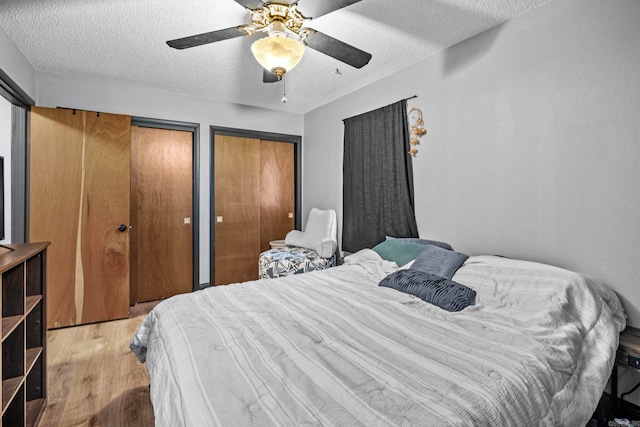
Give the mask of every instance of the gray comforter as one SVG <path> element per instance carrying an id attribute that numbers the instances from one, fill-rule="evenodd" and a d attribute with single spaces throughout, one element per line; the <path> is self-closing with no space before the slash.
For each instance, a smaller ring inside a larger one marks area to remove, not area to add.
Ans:
<path id="1" fill-rule="evenodd" d="M 350 256 L 344 266 L 306 274 L 218 287 L 172 298 L 158 305 L 144 320 L 130 346 L 147 366 L 151 382 L 151 394 L 157 426 L 305 426 L 388 426 L 584 426 L 594 410 L 612 369 L 619 331 L 624 327 L 624 317 L 616 294 L 572 272 L 540 264 L 489 257 L 471 257 L 452 278 L 477 291 L 477 304 L 452 314 L 412 296 L 377 286 L 380 280 L 398 267 L 381 259 L 369 249 Z"/>

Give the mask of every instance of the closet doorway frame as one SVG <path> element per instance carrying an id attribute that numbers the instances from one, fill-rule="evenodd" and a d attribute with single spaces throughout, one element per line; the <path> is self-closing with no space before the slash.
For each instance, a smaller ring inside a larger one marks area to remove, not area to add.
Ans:
<path id="1" fill-rule="evenodd" d="M 199 151 L 200 143 L 200 124 L 196 123 L 150 118 L 131 116 L 131 126 L 134 126 L 191 132 L 193 137 L 192 140 L 192 259 L 192 291 L 196 291 L 202 289 L 199 283 L 199 235 L 200 229 L 199 208 L 200 204 L 199 199 L 200 177 L 200 156 Z"/>
<path id="2" fill-rule="evenodd" d="M 302 196 L 301 192 L 302 176 L 302 137 L 298 135 L 284 134 L 260 131 L 214 126 L 210 126 L 210 185 L 209 189 L 210 199 L 209 214 L 210 212 L 210 254 L 209 258 L 210 270 L 209 286 L 215 286 L 215 203 L 215 157 L 215 136 L 218 135 L 257 139 L 278 142 L 284 142 L 293 144 L 294 154 L 294 196 L 295 230 L 301 230 L 301 214 Z M 258 261 L 256 258 L 256 269 Z"/>
<path id="3" fill-rule="evenodd" d="M 11 145 L 10 184 L 7 188 L 5 181 L 5 194 L 8 190 L 11 195 L 11 231 L 5 230 L 5 239 L 13 243 L 23 243 L 28 241 L 29 235 L 28 225 L 29 221 L 29 208 L 28 203 L 29 197 L 28 184 L 29 165 L 28 161 L 29 153 L 29 132 L 30 108 L 35 105 L 35 101 L 13 80 L 0 67 L 0 95 L 12 104 Z"/>

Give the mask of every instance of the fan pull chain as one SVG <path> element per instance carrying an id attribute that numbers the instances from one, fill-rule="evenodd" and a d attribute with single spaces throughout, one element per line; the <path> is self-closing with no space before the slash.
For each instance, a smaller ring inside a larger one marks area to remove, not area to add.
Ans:
<path id="1" fill-rule="evenodd" d="M 285 103 L 286 103 L 288 99 L 287 100 L 286 93 L 286 83 L 285 76 L 282 77 L 283 85 L 283 95 L 281 99 L 282 102 Z"/>

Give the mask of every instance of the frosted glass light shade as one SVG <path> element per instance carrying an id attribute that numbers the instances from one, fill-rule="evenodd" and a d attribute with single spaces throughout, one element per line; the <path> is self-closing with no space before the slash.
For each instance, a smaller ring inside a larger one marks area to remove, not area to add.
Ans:
<path id="1" fill-rule="evenodd" d="M 299 63 L 305 51 L 304 46 L 302 43 L 293 39 L 284 37 L 273 36 L 260 39 L 254 42 L 251 47 L 252 53 L 261 66 L 277 75 L 280 79 L 283 74 L 289 71 Z"/>

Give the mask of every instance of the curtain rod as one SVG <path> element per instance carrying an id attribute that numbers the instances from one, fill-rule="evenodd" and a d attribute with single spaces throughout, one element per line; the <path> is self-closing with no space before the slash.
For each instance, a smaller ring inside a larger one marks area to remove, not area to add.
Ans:
<path id="1" fill-rule="evenodd" d="M 343 122 L 352 118 L 357 117 L 363 114 L 365 114 L 369 112 L 374 111 L 381 108 L 384 108 L 385 106 L 372 110 L 363 113 L 357 114 L 348 118 L 343 119 Z M 386 105 L 392 105 L 398 102 L 402 101 L 406 101 L 418 97 L 417 95 L 413 95 L 413 96 L 406 98 L 400 99 L 400 100 L 393 103 Z"/>

